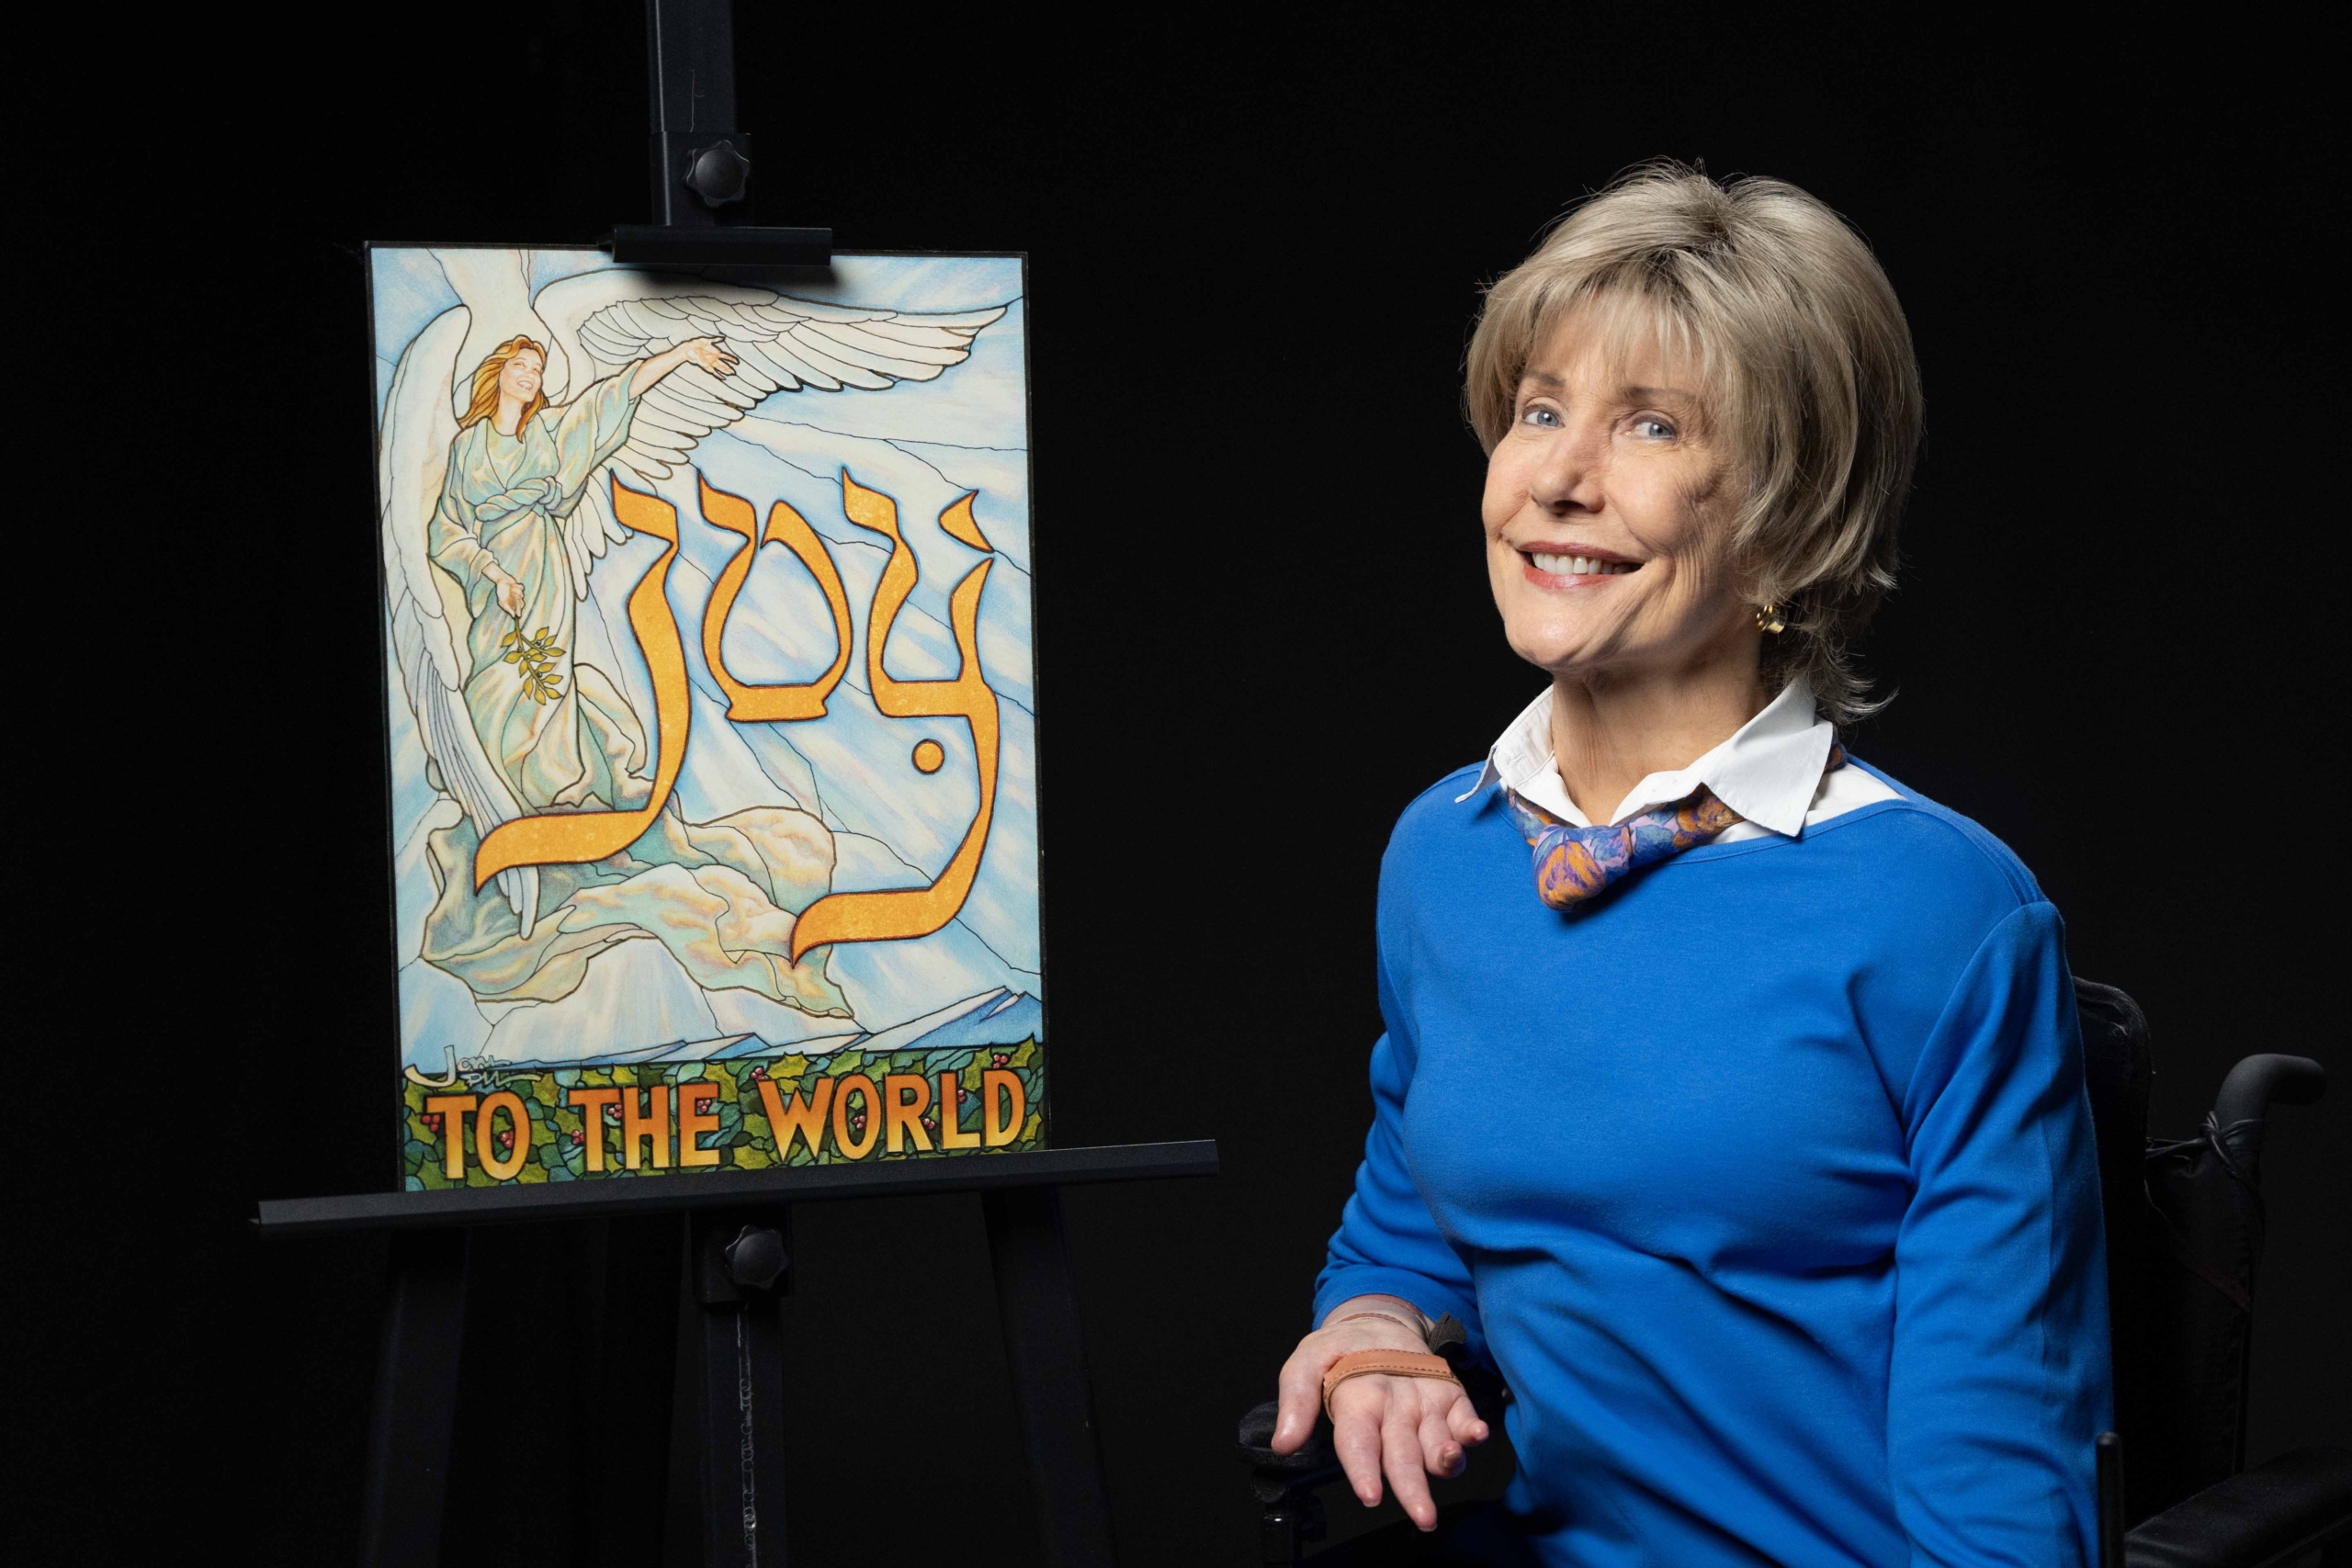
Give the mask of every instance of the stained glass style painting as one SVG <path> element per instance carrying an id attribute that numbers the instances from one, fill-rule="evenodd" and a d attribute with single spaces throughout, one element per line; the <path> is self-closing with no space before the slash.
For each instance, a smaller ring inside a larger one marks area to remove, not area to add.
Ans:
<path id="1" fill-rule="evenodd" d="M 1046 1119 L 1032 660 L 1024 275 L 1018 256 L 842 254 L 823 281 L 767 287 L 616 267 L 596 249 L 375 245 L 369 248 L 400 1052 L 401 1179 L 410 1190 L 932 1156 L 1039 1145 Z"/>

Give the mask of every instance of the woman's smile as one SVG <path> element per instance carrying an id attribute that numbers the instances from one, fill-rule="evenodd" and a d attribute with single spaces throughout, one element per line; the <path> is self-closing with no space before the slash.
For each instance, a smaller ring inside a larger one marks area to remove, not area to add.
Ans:
<path id="1" fill-rule="evenodd" d="M 1522 558 L 1525 579 L 1539 588 L 1582 588 L 1595 585 L 1607 579 L 1628 574 L 1637 570 L 1640 564 L 1582 546 L 1565 544 L 1560 545 L 1515 547 Z"/>

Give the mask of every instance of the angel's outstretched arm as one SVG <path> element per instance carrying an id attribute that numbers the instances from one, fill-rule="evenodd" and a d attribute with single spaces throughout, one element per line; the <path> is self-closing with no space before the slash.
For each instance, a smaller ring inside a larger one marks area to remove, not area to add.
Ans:
<path id="1" fill-rule="evenodd" d="M 718 377 L 731 373 L 737 362 L 713 336 L 695 338 L 639 362 L 596 383 L 560 412 L 552 428 L 558 449 L 557 477 L 562 488 L 562 502 L 556 514 L 569 515 L 597 467 L 609 459 L 629 438 L 640 397 L 675 370 L 691 363 Z"/>
<path id="2" fill-rule="evenodd" d="M 691 361 L 713 375 L 723 377 L 734 373 L 739 360 L 718 337 L 707 336 L 689 340 L 639 363 L 630 379 L 628 394 L 631 398 L 640 397 L 673 371 Z"/>

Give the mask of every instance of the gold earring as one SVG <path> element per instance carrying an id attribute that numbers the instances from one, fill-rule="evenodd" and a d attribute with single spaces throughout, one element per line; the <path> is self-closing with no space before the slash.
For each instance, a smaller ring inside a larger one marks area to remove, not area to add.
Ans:
<path id="1" fill-rule="evenodd" d="M 1785 617 L 1779 610 L 1774 603 L 1768 601 L 1757 610 L 1756 624 L 1760 630 L 1768 634 L 1777 635 L 1785 631 L 1787 625 Z"/>

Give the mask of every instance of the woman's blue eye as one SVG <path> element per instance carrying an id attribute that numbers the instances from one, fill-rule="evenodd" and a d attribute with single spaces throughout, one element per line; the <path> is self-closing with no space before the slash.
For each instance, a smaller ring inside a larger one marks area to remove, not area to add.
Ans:
<path id="1" fill-rule="evenodd" d="M 1541 407 L 1533 407 L 1527 410 L 1522 418 L 1526 423 L 1549 425 L 1558 423 L 1558 417 L 1555 412 L 1549 409 Z"/>
<path id="2" fill-rule="evenodd" d="M 1635 422 L 1635 430 L 1649 439 L 1673 439 L 1675 433 L 1673 427 L 1660 420 L 1653 418 L 1643 418 Z"/>

